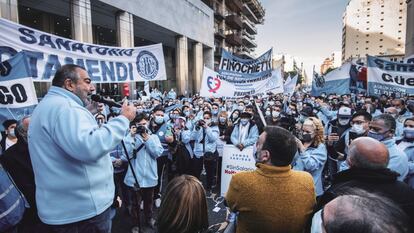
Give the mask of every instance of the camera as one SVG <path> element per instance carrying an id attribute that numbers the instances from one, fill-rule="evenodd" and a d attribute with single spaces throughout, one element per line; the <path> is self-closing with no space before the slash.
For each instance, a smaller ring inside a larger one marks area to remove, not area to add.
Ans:
<path id="1" fill-rule="evenodd" d="M 137 128 L 136 133 L 141 135 L 147 133 L 148 133 L 148 131 L 146 127 L 142 125 L 137 125 Z"/>

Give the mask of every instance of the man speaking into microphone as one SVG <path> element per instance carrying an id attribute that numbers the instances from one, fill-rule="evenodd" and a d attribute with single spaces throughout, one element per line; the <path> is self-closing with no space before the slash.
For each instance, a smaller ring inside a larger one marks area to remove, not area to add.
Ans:
<path id="1" fill-rule="evenodd" d="M 52 85 L 47 94 L 34 110 L 29 128 L 29 149 L 35 176 L 36 190 L 36 198 L 39 217 L 51 232 L 81 232 L 111 233 L 111 222 L 109 213 L 114 197 L 114 187 L 112 163 L 109 154 L 121 141 L 129 131 L 129 123 L 135 118 L 136 108 L 125 101 L 122 106 L 120 115 L 110 120 L 100 128 L 88 108 L 88 97 L 95 89 L 87 72 L 82 67 L 75 65 L 64 65 L 56 73 L 52 81 Z"/>

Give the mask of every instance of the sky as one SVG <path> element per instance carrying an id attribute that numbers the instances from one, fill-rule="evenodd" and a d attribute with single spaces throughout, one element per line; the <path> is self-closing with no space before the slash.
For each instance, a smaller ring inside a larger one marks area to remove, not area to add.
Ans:
<path id="1" fill-rule="evenodd" d="M 318 72 L 324 59 L 330 56 L 334 51 L 341 51 L 342 35 L 342 16 L 348 2 L 348 0 L 260 0 L 266 11 L 264 25 L 257 25 L 258 33 L 255 38 L 258 45 L 255 55 L 259 55 L 273 47 L 273 53 L 277 54 L 281 53 L 296 57 L 304 63 L 304 67 L 308 76 L 311 77 L 313 64 Z"/>

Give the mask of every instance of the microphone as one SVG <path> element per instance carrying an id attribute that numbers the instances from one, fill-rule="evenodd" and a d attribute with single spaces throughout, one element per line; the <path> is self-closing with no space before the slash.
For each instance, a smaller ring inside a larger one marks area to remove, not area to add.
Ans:
<path id="1" fill-rule="evenodd" d="M 94 95 L 91 95 L 91 99 L 96 102 L 98 102 L 108 105 L 110 108 L 113 107 L 121 108 L 122 106 L 122 105 L 111 100 L 104 99 L 102 96 L 96 94 L 92 94 Z"/>

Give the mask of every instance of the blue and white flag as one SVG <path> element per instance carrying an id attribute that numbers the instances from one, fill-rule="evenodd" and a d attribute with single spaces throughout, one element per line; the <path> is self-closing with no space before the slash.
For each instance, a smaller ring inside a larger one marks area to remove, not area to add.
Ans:
<path id="1" fill-rule="evenodd" d="M 314 72 L 312 86 L 312 90 L 311 92 L 312 96 L 319 96 L 323 93 L 329 94 L 334 93 L 338 95 L 346 94 L 350 94 L 350 73 L 351 63 L 345 63 L 340 67 L 334 70 L 323 76 L 319 75 Z"/>
<path id="2" fill-rule="evenodd" d="M 285 80 L 284 87 L 284 93 L 288 95 L 288 96 L 292 96 L 295 90 L 296 84 L 297 84 L 298 74 L 296 74 L 294 78 L 291 78 L 290 75 L 286 81 Z"/>
<path id="3" fill-rule="evenodd" d="M 397 97 L 401 97 L 414 94 L 414 63 L 403 63 L 393 62 L 376 57 L 371 56 L 367 56 L 368 66 L 368 94 L 374 96 L 379 96 L 383 94 L 390 96 L 393 94 Z"/>
<path id="4" fill-rule="evenodd" d="M 0 123 L 8 119 L 21 119 L 23 116 L 31 114 L 31 113 L 38 102 L 33 82 L 29 70 L 25 53 L 19 51 L 16 55 L 9 59 L 0 63 Z"/>
<path id="5" fill-rule="evenodd" d="M 62 66 L 66 64 L 75 64 L 85 68 L 94 83 L 118 83 L 166 80 L 166 72 L 162 44 L 156 44 L 147 46 L 130 48 L 116 47 L 90 44 L 61 37 L 38 30 L 0 18 L 0 61 L 5 60 L 21 51 L 25 51 L 27 56 L 30 74 L 34 81 L 39 82 L 51 82 L 57 70 Z"/>

